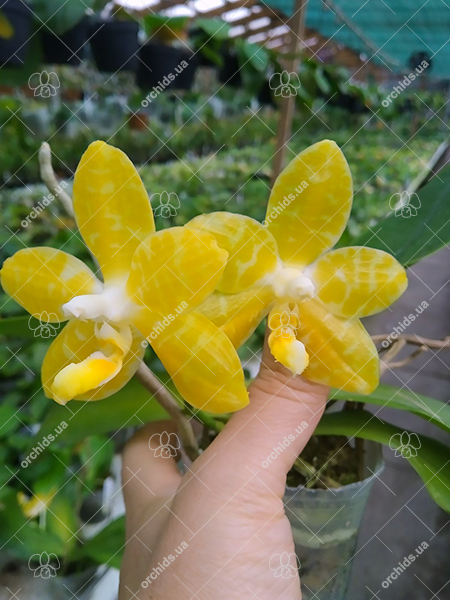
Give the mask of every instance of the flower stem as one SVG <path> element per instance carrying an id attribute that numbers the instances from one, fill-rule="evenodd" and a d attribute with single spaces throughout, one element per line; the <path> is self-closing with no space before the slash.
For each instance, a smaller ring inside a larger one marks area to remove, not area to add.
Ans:
<path id="1" fill-rule="evenodd" d="M 224 429 L 226 423 L 215 419 L 209 414 L 205 412 L 200 410 L 196 410 L 192 416 L 200 423 L 209 429 L 214 431 L 218 433 Z"/>
<path id="2" fill-rule="evenodd" d="M 57 180 L 52 166 L 51 151 L 50 145 L 46 142 L 42 142 L 39 152 L 40 175 L 42 180 L 52 194 L 59 199 L 68 215 L 73 217 L 74 213 L 73 208 L 73 203 L 71 198 L 61 187 Z"/>
<path id="3" fill-rule="evenodd" d="M 168 413 L 175 422 L 185 451 L 189 458 L 193 461 L 199 456 L 199 447 L 192 426 L 190 422 L 183 413 L 179 403 L 168 389 L 159 380 L 147 366 L 142 362 L 137 371 L 136 375 L 139 380 L 144 386 L 156 399 L 159 403 Z"/>

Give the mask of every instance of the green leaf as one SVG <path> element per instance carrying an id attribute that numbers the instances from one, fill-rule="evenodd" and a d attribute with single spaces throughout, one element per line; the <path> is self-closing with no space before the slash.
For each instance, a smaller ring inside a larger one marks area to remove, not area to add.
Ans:
<path id="1" fill-rule="evenodd" d="M 438 400 L 419 394 L 413 392 L 405 388 L 401 389 L 394 386 L 380 384 L 376 390 L 370 395 L 362 395 L 355 393 L 344 392 L 340 390 L 333 393 L 330 399 L 374 404 L 380 406 L 408 411 L 426 419 L 438 426 L 450 432 L 450 406 Z"/>
<path id="2" fill-rule="evenodd" d="M 431 497 L 444 510 L 450 514 L 450 448 L 440 442 L 419 434 L 420 447 L 417 451 L 417 456 L 406 458 L 422 479 Z M 315 431 L 315 435 L 341 435 L 349 437 L 356 437 L 381 443 L 389 446 L 391 440 L 394 435 L 404 433 L 401 429 L 382 421 L 368 412 L 363 410 L 356 411 L 341 411 L 324 415 Z M 402 461 L 402 456 L 397 458 Z"/>
<path id="3" fill-rule="evenodd" d="M 59 36 L 73 28 L 84 16 L 87 10 L 92 4 L 92 0 L 69 0 L 61 4 L 60 0 L 33 0 L 33 10 L 41 21 L 40 23 L 44 22 L 52 32 Z"/>
<path id="4" fill-rule="evenodd" d="M 57 442 L 67 443 L 71 444 L 83 440 L 89 435 L 98 434 L 103 434 L 123 428 L 160 420 L 167 419 L 168 415 L 164 410 L 145 388 L 141 385 L 137 379 L 133 378 L 124 388 L 112 396 L 101 401 L 89 402 L 71 402 L 65 407 L 54 403 L 35 439 L 41 439 L 47 435 L 52 434 L 62 421 L 66 421 L 68 425 L 57 438 Z"/>
<path id="5" fill-rule="evenodd" d="M 248 69 L 249 65 L 253 67 L 257 71 L 262 74 L 266 73 L 269 62 L 269 56 L 266 50 L 259 45 L 250 43 L 244 40 L 238 40 L 236 43 L 236 47 L 242 71 Z"/>
<path id="6" fill-rule="evenodd" d="M 329 95 L 331 92 L 331 86 L 329 82 L 322 69 L 318 68 L 315 73 L 315 76 L 317 84 L 319 88 L 325 95 Z"/>
<path id="7" fill-rule="evenodd" d="M 0 405 L 0 439 L 4 438 L 19 427 L 21 424 L 19 420 L 15 418 L 16 412 L 17 414 L 17 409 L 11 406 L 4 405 Z"/>
<path id="8" fill-rule="evenodd" d="M 0 318 L 0 335 L 11 336 L 11 337 L 32 339 L 34 338 L 43 339 L 39 337 L 39 329 L 41 325 L 41 322 L 27 314 L 27 315 L 16 317 Z M 56 335 L 64 324 L 61 325 L 56 323 L 57 324 L 52 324 L 52 328 L 55 334 Z"/>
<path id="9" fill-rule="evenodd" d="M 354 245 L 366 245 L 392 253 L 400 263 L 406 266 L 413 265 L 423 258 L 438 251 L 450 242 L 450 165 L 447 165 L 421 189 L 417 193 L 420 201 L 420 205 L 415 216 L 404 218 L 393 213 L 370 229 L 354 241 Z M 399 188 L 399 193 L 403 191 Z"/>
<path id="10" fill-rule="evenodd" d="M 115 568 L 120 569 L 125 542 L 125 518 L 121 517 L 110 523 L 94 537 L 84 542 L 83 546 L 77 548 L 73 553 L 71 558 L 77 560 L 88 557 L 93 560 L 98 564 L 102 565 L 104 564 Z"/>
<path id="11" fill-rule="evenodd" d="M 143 17 L 141 21 L 145 34 L 150 37 L 154 32 L 158 32 L 162 27 L 166 28 L 172 32 L 182 32 L 186 27 L 189 21 L 189 16 L 169 16 L 157 14 L 150 14 Z"/>
<path id="12" fill-rule="evenodd" d="M 76 510 L 74 510 L 74 492 L 67 484 L 64 489 L 57 492 L 51 502 L 50 509 L 47 513 L 46 518 L 46 527 L 47 531 L 57 536 L 64 545 L 66 553 L 76 546 L 78 532 L 80 528 Z"/>
<path id="13" fill-rule="evenodd" d="M 63 555 L 64 551 L 64 544 L 58 537 L 51 533 L 41 529 L 36 522 L 26 518 L 17 502 L 16 490 L 7 487 L 3 487 L 0 493 L 0 544 L 6 552 L 23 560 L 28 561 L 33 554 L 45 551 L 48 553 L 54 553 L 59 556 Z"/>
<path id="14" fill-rule="evenodd" d="M 213 37 L 217 40 L 223 41 L 228 39 L 229 33 L 231 26 L 220 18 L 200 18 L 195 21 L 195 25 L 202 30 L 211 38 Z"/>
<path id="15" fill-rule="evenodd" d="M 105 436 L 95 435 L 87 438 L 82 442 L 79 454 L 82 465 L 83 479 L 86 486 L 90 489 L 95 489 L 102 480 L 109 473 L 109 469 L 114 453 L 115 448 L 112 440 Z"/>

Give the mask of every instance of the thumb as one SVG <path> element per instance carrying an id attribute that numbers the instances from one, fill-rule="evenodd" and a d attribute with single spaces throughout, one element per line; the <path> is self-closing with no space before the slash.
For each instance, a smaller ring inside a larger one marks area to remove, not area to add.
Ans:
<path id="1" fill-rule="evenodd" d="M 270 352 L 266 338 L 259 374 L 249 388 L 250 402 L 246 408 L 234 414 L 224 429 L 207 451 L 216 453 L 216 460 L 223 459 L 225 464 L 237 466 L 245 460 L 245 465 L 254 472 L 259 471 L 258 477 L 276 493 L 284 494 L 286 475 L 312 435 L 323 413 L 328 396 L 329 388 L 294 375 L 274 359 Z"/>

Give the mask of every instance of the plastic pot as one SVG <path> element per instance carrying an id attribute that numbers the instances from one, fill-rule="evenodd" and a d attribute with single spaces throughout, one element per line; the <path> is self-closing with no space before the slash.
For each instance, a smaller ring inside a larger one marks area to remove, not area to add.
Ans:
<path id="1" fill-rule="evenodd" d="M 259 90 L 257 98 L 260 104 L 264 106 L 270 106 L 276 109 L 277 105 L 274 99 L 274 93 L 270 86 L 269 81 L 265 81 Z"/>
<path id="2" fill-rule="evenodd" d="M 135 71 L 138 63 L 137 52 L 138 54 L 138 23 L 133 21 L 122 21 L 105 20 L 95 22 L 92 29 L 90 42 L 93 54 L 98 70 L 106 72 L 131 71 Z"/>
<path id="3" fill-rule="evenodd" d="M 140 59 L 137 74 L 137 83 L 143 89 L 150 89 L 157 88 L 154 93 L 159 93 L 169 88 L 174 89 L 182 89 L 186 90 L 191 89 L 194 79 L 198 63 L 197 56 L 187 50 L 156 43 L 147 43 L 140 48 L 139 55 Z"/>
<path id="4" fill-rule="evenodd" d="M 4 39 L 0 38 L 0 67 L 19 67 L 23 66 L 27 55 L 29 39 L 31 34 L 32 26 L 32 14 L 31 10 L 26 3 L 19 0 L 8 0 L 0 5 L 2 11 L 11 24 L 14 29 L 14 35 L 9 39 Z"/>
<path id="5" fill-rule="evenodd" d="M 59 575 L 59 568 L 54 568 L 49 572 L 44 568 L 40 568 L 38 563 L 32 565 L 32 570 L 26 562 L 10 561 L 0 570 L 0 598 L 11 598 L 11 591 L 20 590 L 20 600 L 69 600 L 74 597 L 80 600 L 90 600 L 101 575 L 101 571 L 94 567 L 79 574 L 68 576 Z M 49 556 L 42 552 L 42 562 L 46 563 Z"/>
<path id="6" fill-rule="evenodd" d="M 371 489 L 376 477 L 381 473 L 384 467 L 380 445 L 368 441 L 365 445 L 365 471 L 368 476 L 361 481 L 340 488 L 323 490 L 307 489 L 303 487 L 286 489 L 284 500 L 287 516 L 291 524 L 295 546 L 295 551 L 300 567 L 300 576 L 303 600 L 309 600 L 320 597 L 320 600 L 344 600 L 350 577 L 351 566 L 356 547 L 358 532 Z"/>
<path id="7" fill-rule="evenodd" d="M 86 51 L 86 42 L 88 35 L 88 19 L 85 17 L 75 26 L 63 34 L 59 35 L 54 34 L 49 28 L 45 27 L 42 34 L 42 40 L 44 57 L 45 63 L 56 64 L 67 64 L 73 66 L 77 66 L 83 61 Z"/>
<path id="8" fill-rule="evenodd" d="M 223 55 L 224 60 L 223 65 L 219 71 L 218 77 L 220 82 L 224 84 L 232 86 L 237 88 L 242 87 L 242 77 L 241 77 L 239 61 L 237 56 L 232 54 L 225 53 Z"/>

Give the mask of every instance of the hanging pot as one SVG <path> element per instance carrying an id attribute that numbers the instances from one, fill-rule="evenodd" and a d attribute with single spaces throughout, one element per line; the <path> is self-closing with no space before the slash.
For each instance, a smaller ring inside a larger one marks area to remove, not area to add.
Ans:
<path id="1" fill-rule="evenodd" d="M 191 89 L 193 83 L 198 62 L 197 56 L 189 50 L 173 47 L 157 43 L 147 43 L 142 46 L 139 52 L 140 59 L 137 74 L 137 83 L 143 89 L 154 89 L 153 93 L 158 94 L 169 88 L 174 89 L 182 89 L 186 90 Z"/>
<path id="2" fill-rule="evenodd" d="M 102 20 L 95 23 L 92 29 L 90 42 L 93 54 L 98 70 L 106 72 L 133 71 L 137 68 L 138 60 L 137 56 L 138 50 L 138 23 L 134 21 L 126 21 Z"/>
<path id="3" fill-rule="evenodd" d="M 384 468 L 381 446 L 372 442 L 365 442 L 365 467 L 366 477 L 361 481 L 338 488 L 328 489 L 287 488 L 284 499 L 287 516 L 291 524 L 295 546 L 295 552 L 299 566 L 303 600 L 312 600 L 320 596 L 320 600 L 345 600 L 346 591 L 350 578 L 350 570 L 357 543 L 357 537 L 363 514 L 373 484 Z"/>
<path id="4" fill-rule="evenodd" d="M 14 30 L 14 34 L 11 38 L 7 39 L 0 38 L 0 67 L 19 67 L 23 66 L 27 55 L 29 39 L 31 34 L 32 26 L 32 12 L 26 3 L 21 0 L 6 0 L 6 2 L 0 4 L 0 9 L 11 24 Z"/>
<path id="5" fill-rule="evenodd" d="M 45 63 L 56 64 L 67 64 L 73 66 L 79 65 L 84 59 L 86 51 L 86 41 L 88 37 L 88 18 L 84 17 L 71 29 L 60 35 L 54 34 L 50 28 L 45 27 L 42 34 L 42 40 L 44 57 Z"/>

